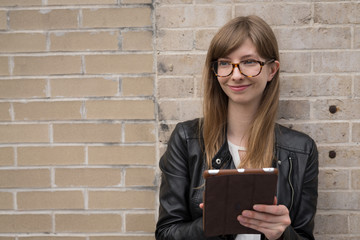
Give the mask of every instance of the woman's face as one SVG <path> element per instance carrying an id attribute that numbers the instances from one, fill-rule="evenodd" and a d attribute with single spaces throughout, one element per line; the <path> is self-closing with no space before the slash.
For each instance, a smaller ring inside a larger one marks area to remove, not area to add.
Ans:
<path id="1" fill-rule="evenodd" d="M 242 105 L 258 107 L 260 103 L 264 90 L 268 82 L 272 80 L 279 67 L 279 62 L 275 60 L 275 62 L 267 64 L 263 66 L 260 74 L 255 77 L 247 77 L 240 73 L 239 69 L 235 67 L 231 75 L 226 77 L 217 77 L 217 78 L 222 89 L 229 98 L 229 104 L 238 104 Z M 247 60 L 250 65 L 254 60 L 264 62 L 270 59 L 264 59 L 260 57 L 255 46 L 250 39 L 247 39 L 240 47 L 231 53 L 227 56 L 223 58 L 219 58 L 218 61 L 226 60 L 232 63 L 239 63 L 243 61 Z M 245 66 L 247 63 L 246 61 L 244 67 L 239 67 L 243 70 L 241 71 L 246 74 Z"/>

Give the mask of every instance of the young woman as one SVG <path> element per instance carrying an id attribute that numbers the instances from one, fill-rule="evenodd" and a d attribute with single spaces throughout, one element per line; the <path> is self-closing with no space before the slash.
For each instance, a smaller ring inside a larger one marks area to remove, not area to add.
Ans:
<path id="1" fill-rule="evenodd" d="M 305 134 L 275 124 L 279 98 L 279 53 L 276 39 L 270 27 L 261 18 L 253 16 L 235 18 L 220 29 L 211 42 L 207 55 L 204 73 L 204 99 L 203 118 L 185 122 L 178 124 L 172 134 L 166 151 L 160 160 L 159 166 L 162 172 L 159 215 L 155 234 L 157 240 L 224 239 L 248 240 L 253 239 L 292 239 L 314 239 L 313 232 L 317 200 L 318 168 L 318 155 L 316 146 L 313 140 Z M 253 235 L 241 235 L 206 238 L 203 232 L 202 212 L 203 202 L 203 171 L 207 169 L 254 168 L 264 167 L 276 167 L 279 171 L 277 196 L 274 201 L 274 205 L 255 205 L 252 210 L 244 211 L 237 219 L 241 225 L 255 229 L 263 234 Z"/>

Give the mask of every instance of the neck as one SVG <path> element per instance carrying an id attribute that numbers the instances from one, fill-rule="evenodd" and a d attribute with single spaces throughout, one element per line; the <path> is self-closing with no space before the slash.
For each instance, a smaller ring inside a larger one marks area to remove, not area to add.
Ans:
<path id="1" fill-rule="evenodd" d="M 254 119 L 258 106 L 251 105 L 247 105 L 233 104 L 229 102 L 228 106 L 227 127 L 227 136 L 230 142 L 236 145 L 241 146 L 247 146 L 248 131 Z"/>

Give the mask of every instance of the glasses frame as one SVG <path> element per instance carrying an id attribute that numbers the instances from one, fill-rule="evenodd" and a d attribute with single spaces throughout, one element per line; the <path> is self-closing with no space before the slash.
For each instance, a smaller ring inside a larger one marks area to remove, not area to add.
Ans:
<path id="1" fill-rule="evenodd" d="M 234 68 L 237 67 L 242 75 L 246 77 L 254 77 L 258 76 L 261 72 L 264 65 L 275 62 L 275 59 L 271 59 L 264 62 L 262 61 L 254 60 L 254 61 L 259 63 L 260 65 L 260 70 L 258 74 L 254 75 L 247 75 L 242 72 L 240 68 L 240 65 L 241 63 L 247 61 L 241 61 L 238 63 L 233 63 L 229 62 L 232 64 L 232 68 L 231 72 L 227 75 L 225 76 L 221 76 L 217 74 L 214 68 L 214 64 L 218 63 L 219 61 L 220 60 L 213 61 L 211 62 L 211 66 L 212 70 L 217 77 L 227 77 L 233 74 Z"/>

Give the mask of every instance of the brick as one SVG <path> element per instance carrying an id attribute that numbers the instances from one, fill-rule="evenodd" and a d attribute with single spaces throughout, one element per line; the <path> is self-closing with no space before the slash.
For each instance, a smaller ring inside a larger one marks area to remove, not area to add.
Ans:
<path id="1" fill-rule="evenodd" d="M 353 123 L 352 134 L 352 141 L 355 142 L 360 142 L 360 123 Z"/>
<path id="2" fill-rule="evenodd" d="M 0 2 L 0 6 L 5 7 L 13 7 L 30 6 L 40 6 L 42 5 L 42 1 L 40 0 L 3 0 Z"/>
<path id="3" fill-rule="evenodd" d="M 154 34 L 150 31 L 130 31 L 128 32 L 123 32 L 122 35 L 123 40 L 122 45 L 122 50 L 139 50 L 137 51 L 146 50 L 151 50 L 153 49 L 152 44 L 152 36 Z"/>
<path id="4" fill-rule="evenodd" d="M 122 3 L 125 4 L 147 4 L 152 3 L 152 0 L 122 0 Z"/>
<path id="5" fill-rule="evenodd" d="M 155 150 L 154 146 L 89 146 L 88 151 L 88 160 L 90 165 L 101 165 L 105 164 L 110 165 L 155 165 Z"/>
<path id="6" fill-rule="evenodd" d="M 91 9 L 83 9 L 83 19 L 82 26 L 86 28 L 106 28 L 129 27 L 146 27 L 151 26 L 151 9 L 147 7 L 141 8 L 113 8 Z"/>
<path id="7" fill-rule="evenodd" d="M 13 194 L 9 192 L 0 192 L 0 210 L 9 210 L 14 209 L 14 205 Z"/>
<path id="8" fill-rule="evenodd" d="M 354 72 L 358 71 L 358 67 L 360 64 L 360 51 L 338 51 L 334 52 L 324 52 L 314 53 L 314 72 L 320 72 L 318 73 L 327 72 L 325 73 L 334 72 Z"/>
<path id="9" fill-rule="evenodd" d="M 281 119 L 285 119 L 290 120 L 288 119 L 293 119 L 300 120 L 298 119 L 305 120 L 310 119 L 310 102 L 306 100 L 281 100 L 279 104 L 279 109 L 278 118 Z"/>
<path id="10" fill-rule="evenodd" d="M 102 101 L 86 101 L 86 109 L 87 119 L 155 119 L 154 112 L 154 104 L 152 100 L 127 100 L 111 101 L 113 100 L 108 101 L 106 100 Z"/>
<path id="11" fill-rule="evenodd" d="M 161 0 L 161 3 L 165 4 L 169 4 L 182 3 L 191 3 L 194 1 L 192 0 Z M 133 1 L 131 0 L 125 0 L 128 1 Z"/>
<path id="12" fill-rule="evenodd" d="M 2 102 L 0 104 L 0 121 L 10 121 L 11 119 L 10 111 L 11 107 L 10 103 Z"/>
<path id="13" fill-rule="evenodd" d="M 359 226 L 360 220 L 360 214 L 354 212 L 354 213 L 349 214 L 349 219 L 350 225 L 349 223 L 350 229 L 350 233 L 355 234 L 359 234 L 360 232 L 360 230 L 358 226 Z"/>
<path id="14" fill-rule="evenodd" d="M 47 5 L 88 5 L 109 4 L 117 4 L 117 0 L 47 0 Z"/>
<path id="15" fill-rule="evenodd" d="M 319 202 L 318 209 L 331 210 L 329 209 L 344 210 L 357 210 L 359 207 L 359 201 L 360 193 L 358 192 L 338 191 L 336 192 L 320 192 L 319 195 Z"/>
<path id="16" fill-rule="evenodd" d="M 360 117 L 360 104 L 358 100 L 346 99 L 338 100 L 340 99 L 331 99 L 329 100 L 319 100 L 315 101 L 312 105 L 313 109 L 312 111 L 313 113 L 313 117 L 320 120 L 324 119 L 335 120 L 344 120 L 359 119 Z M 329 110 L 330 106 L 336 106 L 337 111 L 335 113 L 331 113 Z"/>
<path id="17" fill-rule="evenodd" d="M 14 164 L 14 160 L 15 156 L 14 149 L 10 147 L 1 147 L 0 150 L 0 166 L 10 166 Z"/>
<path id="18" fill-rule="evenodd" d="M 89 209 L 155 209 L 155 191 L 128 191 L 89 191 Z"/>
<path id="19" fill-rule="evenodd" d="M 129 54 L 113 55 L 103 54 L 101 55 L 91 55 L 85 56 L 86 72 L 88 74 L 107 74 L 111 73 L 115 74 L 130 73 L 128 74 L 141 73 L 153 73 L 153 54 Z"/>
<path id="20" fill-rule="evenodd" d="M 278 40 L 279 48 L 283 50 L 311 49 L 342 49 L 351 48 L 351 27 L 317 27 L 315 28 L 280 28 L 274 30 L 276 36 Z"/>
<path id="21" fill-rule="evenodd" d="M 13 103 L 14 110 L 15 114 L 15 120 L 77 120 L 81 119 L 81 112 L 82 102 L 78 101 L 59 101 L 55 102 L 39 102 L 17 103 Z"/>
<path id="22" fill-rule="evenodd" d="M 80 165 L 85 163 L 85 151 L 83 147 L 77 146 L 57 146 L 53 147 L 17 147 L 17 162 L 19 166 L 43 166 L 72 165 Z"/>
<path id="23" fill-rule="evenodd" d="M 349 124 L 347 123 L 313 123 L 315 124 L 308 123 L 310 124 L 293 124 L 294 129 L 304 132 L 308 134 L 318 143 L 341 143 L 348 142 L 349 140 Z"/>
<path id="24" fill-rule="evenodd" d="M 352 80 L 350 75 L 340 75 L 302 76 L 290 76 L 286 75 L 280 77 L 280 97 L 307 97 L 330 96 L 332 97 L 337 96 L 351 96 Z M 327 86 L 326 88 L 322 86 Z"/>
<path id="25" fill-rule="evenodd" d="M 45 169 L 18 169 L 16 170 L 0 170 L 0 187 L 3 188 L 42 188 L 50 186 L 50 174 L 49 170 Z"/>
<path id="26" fill-rule="evenodd" d="M 17 233 L 15 234 L 24 233 L 49 232 L 53 231 L 52 230 L 52 219 L 51 215 L 45 214 L 0 214 L 0 233 Z"/>
<path id="27" fill-rule="evenodd" d="M 356 146 L 326 146 L 328 147 L 322 146 L 318 146 L 319 152 L 319 161 L 320 167 L 332 167 L 336 168 L 343 167 L 348 167 L 359 166 L 360 164 L 360 149 Z M 330 158 L 330 155 L 329 157 L 331 151 L 333 151 L 337 154 L 335 158 Z"/>
<path id="28" fill-rule="evenodd" d="M 200 6 L 186 5 L 184 6 L 161 6 L 157 8 L 156 14 L 157 22 L 157 26 L 159 29 L 163 28 L 196 27 L 218 27 L 222 26 L 231 19 L 231 6 L 223 6 L 219 5 L 209 6 Z"/>
<path id="29" fill-rule="evenodd" d="M 81 186 L 94 187 L 117 186 L 121 183 L 121 169 L 101 168 L 77 168 L 75 169 L 56 169 L 55 176 L 55 182 L 56 186 L 61 187 L 77 187 Z"/>
<path id="30" fill-rule="evenodd" d="M 257 15 L 262 17 L 268 24 L 273 25 L 299 25 L 310 24 L 312 16 L 311 15 L 311 9 L 312 7 L 310 3 L 298 3 L 290 4 L 267 2 L 269 3 L 262 3 L 261 5 L 250 3 L 241 4 L 235 5 L 235 16 Z M 243 1 L 237 0 L 239 2 Z"/>
<path id="31" fill-rule="evenodd" d="M 183 78 L 162 78 L 158 79 L 158 94 L 159 98 L 182 98 L 193 97 L 195 91 L 194 80 L 195 79 L 186 77 L 181 77 Z"/>
<path id="32" fill-rule="evenodd" d="M 81 74 L 81 56 L 58 56 L 43 56 L 39 57 L 35 56 L 24 56 L 14 57 L 14 64 L 13 75 L 43 75 L 66 74 Z"/>
<path id="33" fill-rule="evenodd" d="M 360 27 L 355 27 L 354 30 L 355 28 L 354 33 L 354 48 L 360 48 Z"/>
<path id="34" fill-rule="evenodd" d="M 349 222 L 347 214 L 327 213 L 318 213 L 315 217 L 316 226 L 315 227 L 314 233 L 317 234 L 344 234 L 348 233 L 348 226 Z M 334 223 L 336 223 L 337 227 L 334 227 Z"/>
<path id="35" fill-rule="evenodd" d="M 59 78 L 59 79 L 50 79 L 51 91 L 51 97 L 91 97 L 110 96 L 114 96 L 118 94 L 119 86 L 119 81 L 115 79 L 107 78 L 62 78 L 64 79 Z"/>
<path id="36" fill-rule="evenodd" d="M 91 236 L 90 235 L 89 240 L 155 240 L 155 237 L 153 236 L 133 236 L 127 235 L 129 236 Z"/>
<path id="37" fill-rule="evenodd" d="M 17 192 L 17 205 L 19 210 L 44 210 L 65 209 L 84 209 L 84 197 L 82 191 L 56 191 L 52 192 L 42 191 L 37 192 Z"/>
<path id="38" fill-rule="evenodd" d="M 56 10 L 18 10 L 10 11 L 9 15 L 10 17 L 10 28 L 14 30 L 43 30 L 66 29 L 73 29 L 78 27 L 78 10 L 66 9 L 58 9 Z"/>
<path id="39" fill-rule="evenodd" d="M 356 97 L 360 97 L 360 90 L 359 92 L 360 86 L 360 75 L 358 75 L 354 77 L 354 96 Z"/>
<path id="40" fill-rule="evenodd" d="M 200 100 L 185 100 L 183 101 L 163 101 L 159 103 L 159 119 L 162 120 L 187 120 L 195 118 L 200 117 L 202 113 L 202 105 Z"/>
<path id="41" fill-rule="evenodd" d="M 155 186 L 155 170 L 152 168 L 127 168 L 126 170 L 125 181 L 125 185 L 128 186 Z"/>
<path id="42" fill-rule="evenodd" d="M 319 184 L 318 188 L 321 189 L 327 190 L 334 189 L 349 189 L 349 171 L 345 170 L 329 169 L 321 169 L 319 173 Z"/>
<path id="43" fill-rule="evenodd" d="M 126 232 L 154 232 L 156 223 L 154 214 L 126 214 Z"/>
<path id="44" fill-rule="evenodd" d="M 180 55 L 164 55 L 160 54 L 158 57 L 158 67 L 157 65 L 159 75 L 199 75 L 202 73 L 205 59 L 204 55 L 197 55 L 192 54 Z"/>
<path id="45" fill-rule="evenodd" d="M 157 33 L 157 50 L 162 51 L 173 51 L 188 50 L 192 50 L 194 46 L 194 32 L 191 30 L 182 30 L 171 29 L 167 30 L 159 30 Z"/>
<path id="46" fill-rule="evenodd" d="M 69 237 L 53 236 L 37 236 L 35 237 L 18 237 L 19 240 L 86 240 L 86 237 Z"/>
<path id="47" fill-rule="evenodd" d="M 290 73 L 309 73 L 311 70 L 311 53 L 307 52 L 280 52 L 281 72 Z M 302 64 L 297 64 L 297 63 L 301 63 Z"/>
<path id="48" fill-rule="evenodd" d="M 0 34 L 0 51 L 3 52 L 42 52 L 46 50 L 46 35 L 41 33 L 2 33 L 4 34 Z"/>
<path id="49" fill-rule="evenodd" d="M 118 214 L 99 214 L 55 214 L 55 228 L 56 232 L 63 233 L 63 232 L 70 233 L 96 233 L 107 232 L 105 233 L 112 232 L 121 232 L 122 226 L 122 216 Z"/>
<path id="50" fill-rule="evenodd" d="M 208 50 L 210 43 L 215 34 L 216 34 L 217 30 L 209 29 L 201 29 L 195 32 L 195 49 L 200 50 Z"/>
<path id="51" fill-rule="evenodd" d="M 167 144 L 168 139 L 169 139 L 171 134 L 175 128 L 176 124 L 162 123 L 159 126 L 159 142 L 165 144 Z"/>
<path id="52" fill-rule="evenodd" d="M 83 123 L 81 124 L 56 124 L 53 126 L 54 136 L 54 142 L 60 142 L 81 143 L 86 142 L 84 143 L 99 142 L 120 142 L 122 132 L 121 128 L 121 124 L 97 123 L 99 124 L 93 123 L 95 124 L 89 123 Z"/>
<path id="53" fill-rule="evenodd" d="M 9 125 L 0 125 L 0 143 L 42 143 L 49 142 L 49 134 L 48 136 L 49 129 L 48 125 L 44 124 L 13 124 Z"/>
<path id="54" fill-rule="evenodd" d="M 326 235 L 316 235 L 315 233 L 315 239 L 320 240 L 357 240 L 358 237 L 355 236 L 355 237 L 340 235 L 334 235 L 330 236 L 325 234 Z"/>
<path id="55" fill-rule="evenodd" d="M 9 63 L 8 57 L 0 57 L 0 75 L 9 75 L 9 68 L 8 61 Z"/>
<path id="56" fill-rule="evenodd" d="M 46 93 L 47 83 L 46 79 L 12 79 L 10 80 L 1 80 L 0 83 L 0 98 L 31 98 L 46 97 Z"/>
<path id="57" fill-rule="evenodd" d="M 15 237 L 0 237 L 0 240 L 16 240 Z"/>
<path id="58" fill-rule="evenodd" d="M 314 3 L 314 23 L 327 24 L 343 24 L 358 23 L 360 22 L 359 13 L 360 7 L 359 9 L 359 4 L 347 2 L 348 3 L 335 2 L 337 3 Z"/>
<path id="59" fill-rule="evenodd" d="M 7 12 L 5 11 L 0 11 L 0 30 L 6 30 L 7 28 Z"/>
<path id="60" fill-rule="evenodd" d="M 352 189 L 360 189 L 360 170 L 352 170 L 351 173 L 351 185 Z"/>
<path id="61" fill-rule="evenodd" d="M 152 96 L 154 93 L 154 79 L 151 77 L 136 77 L 138 78 L 132 77 L 126 77 L 121 80 L 121 87 L 122 95 L 125 96 Z"/>
<path id="62" fill-rule="evenodd" d="M 129 124 L 125 124 L 125 131 L 124 129 L 125 135 L 125 142 L 130 143 L 143 142 L 147 142 L 154 143 L 156 139 L 155 134 L 156 130 L 154 124 L 152 123 L 127 123 Z"/>
<path id="63" fill-rule="evenodd" d="M 99 32 L 58 32 L 50 34 L 50 51 L 93 51 L 100 50 L 98 51 L 114 50 L 118 50 L 118 32 L 110 31 L 106 32 L 103 31 Z"/>

